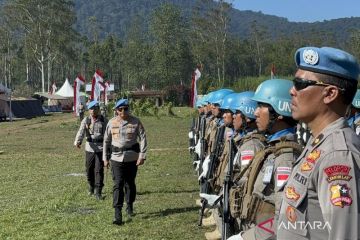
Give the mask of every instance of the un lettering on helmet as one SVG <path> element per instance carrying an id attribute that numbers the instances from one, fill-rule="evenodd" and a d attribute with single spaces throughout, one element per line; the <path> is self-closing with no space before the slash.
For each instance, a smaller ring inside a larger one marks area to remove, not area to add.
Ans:
<path id="1" fill-rule="evenodd" d="M 290 103 L 286 101 L 281 101 L 281 99 L 278 103 L 278 108 L 281 112 L 282 111 L 286 112 L 291 113 Z"/>

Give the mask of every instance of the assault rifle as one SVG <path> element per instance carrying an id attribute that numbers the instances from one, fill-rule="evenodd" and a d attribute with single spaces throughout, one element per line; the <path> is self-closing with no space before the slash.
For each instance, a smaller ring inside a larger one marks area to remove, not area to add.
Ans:
<path id="1" fill-rule="evenodd" d="M 223 206 L 222 227 L 222 240 L 226 240 L 228 237 L 231 223 L 233 219 L 232 218 L 230 212 L 230 208 L 229 203 L 230 205 L 229 196 L 230 188 L 232 187 L 233 183 L 232 179 L 233 171 L 233 164 L 235 153 L 233 138 L 232 138 L 228 141 L 229 147 L 229 152 L 228 167 L 226 175 L 224 180 L 223 195 L 224 197 L 223 202 Z"/>
<path id="2" fill-rule="evenodd" d="M 200 192 L 203 193 L 208 193 L 208 195 L 211 191 L 210 188 L 210 184 L 209 180 L 211 180 L 213 176 L 213 173 L 215 169 L 217 162 L 217 160 L 223 149 L 224 137 L 225 126 L 221 126 L 221 127 L 217 129 L 214 145 L 216 143 L 214 151 L 211 152 L 210 157 L 210 166 L 207 172 L 206 177 L 205 179 L 202 179 Z M 200 225 L 201 227 L 205 208 L 206 208 L 206 200 L 202 198 L 202 207 L 200 213 L 199 227 Z"/>
<path id="3" fill-rule="evenodd" d="M 205 139 L 206 123 L 206 118 L 204 117 L 202 117 L 200 121 L 200 145 L 201 151 L 200 149 L 200 154 L 199 158 L 200 162 L 198 170 L 199 174 L 200 175 L 202 171 L 202 167 L 205 157 L 206 143 Z"/>

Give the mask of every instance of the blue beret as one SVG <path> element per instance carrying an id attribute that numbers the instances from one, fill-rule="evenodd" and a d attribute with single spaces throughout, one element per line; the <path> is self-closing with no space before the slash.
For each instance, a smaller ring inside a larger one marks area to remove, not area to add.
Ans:
<path id="1" fill-rule="evenodd" d="M 128 100 L 129 99 L 121 99 L 117 101 L 114 107 L 114 109 L 116 109 L 123 106 L 128 106 L 129 105 Z"/>
<path id="2" fill-rule="evenodd" d="M 95 107 L 99 107 L 99 102 L 96 100 L 94 100 L 92 101 L 87 104 L 87 108 L 90 109 L 94 108 Z"/>
<path id="3" fill-rule="evenodd" d="M 343 78 L 351 80 L 357 80 L 360 72 L 359 64 L 354 56 L 346 52 L 339 49 L 328 47 L 316 48 L 318 47 L 305 47 L 297 50 L 295 54 L 295 61 L 298 68 L 314 72 L 337 76 Z"/>

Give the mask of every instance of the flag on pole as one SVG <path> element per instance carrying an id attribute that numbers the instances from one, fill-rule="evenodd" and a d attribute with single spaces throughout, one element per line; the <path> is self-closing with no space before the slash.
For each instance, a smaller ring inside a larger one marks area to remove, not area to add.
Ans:
<path id="1" fill-rule="evenodd" d="M 272 64 L 271 73 L 271 79 L 274 79 L 276 77 L 275 66 L 276 65 Z"/>
<path id="2" fill-rule="evenodd" d="M 79 112 L 80 98 L 80 90 L 81 86 L 85 84 L 85 79 L 80 75 L 78 75 L 74 82 L 74 111 L 76 116 L 79 116 Z"/>
<path id="3" fill-rule="evenodd" d="M 110 81 L 106 81 L 103 86 L 104 90 L 104 102 L 106 106 L 108 103 L 108 96 L 110 85 Z"/>
<path id="4" fill-rule="evenodd" d="M 100 97 L 101 91 L 100 85 L 103 85 L 104 80 L 103 77 L 103 72 L 98 69 L 99 70 L 96 70 L 92 79 L 92 85 L 91 96 L 91 100 L 96 100 L 100 101 Z"/>
<path id="5" fill-rule="evenodd" d="M 191 92 L 190 107 L 194 107 L 196 105 L 197 95 L 197 82 L 201 76 L 201 73 L 199 69 L 200 67 L 199 65 L 192 74 L 192 81 Z"/>
<path id="6" fill-rule="evenodd" d="M 50 88 L 49 93 L 50 94 L 52 95 L 55 94 L 55 93 L 57 89 L 55 82 L 54 81 Z"/>

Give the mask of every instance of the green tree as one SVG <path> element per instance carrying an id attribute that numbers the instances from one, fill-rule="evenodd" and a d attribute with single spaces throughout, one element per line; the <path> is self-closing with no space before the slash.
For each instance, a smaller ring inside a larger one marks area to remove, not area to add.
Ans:
<path id="1" fill-rule="evenodd" d="M 152 46 L 154 55 L 152 59 L 152 68 L 156 78 L 151 81 L 155 83 L 151 85 L 161 89 L 166 86 L 179 84 L 182 82 L 190 82 L 191 74 L 193 64 L 191 58 L 190 50 L 186 34 L 186 23 L 181 14 L 179 9 L 173 5 L 169 4 L 164 4 L 155 10 L 151 20 L 150 29 L 153 40 Z"/>

